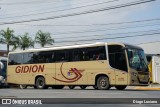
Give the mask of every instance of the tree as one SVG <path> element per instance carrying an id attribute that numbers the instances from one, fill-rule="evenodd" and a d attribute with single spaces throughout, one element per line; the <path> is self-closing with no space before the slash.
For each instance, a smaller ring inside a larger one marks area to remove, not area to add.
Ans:
<path id="1" fill-rule="evenodd" d="M 40 30 L 36 33 L 35 42 L 41 45 L 41 47 L 43 47 L 48 44 L 51 45 L 53 45 L 54 41 L 54 40 L 55 39 L 51 38 L 50 33 L 46 32 L 43 32 Z"/>
<path id="2" fill-rule="evenodd" d="M 25 49 L 30 47 L 34 47 L 34 42 L 31 37 L 28 36 L 28 33 L 25 33 L 24 35 L 16 37 L 15 39 L 16 43 L 14 45 L 13 49 L 15 49 L 19 48 L 25 50 Z"/>
<path id="3" fill-rule="evenodd" d="M 15 41 L 14 30 L 9 29 L 9 27 L 5 30 L 1 30 L 0 33 L 0 43 L 3 44 L 7 44 L 7 52 L 9 52 L 10 45 L 14 45 L 15 42 L 13 41 Z"/>

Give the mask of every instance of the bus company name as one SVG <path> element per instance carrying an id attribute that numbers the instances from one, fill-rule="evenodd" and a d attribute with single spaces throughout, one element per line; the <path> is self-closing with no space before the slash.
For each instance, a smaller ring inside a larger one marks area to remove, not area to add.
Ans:
<path id="1" fill-rule="evenodd" d="M 32 65 L 28 66 L 17 66 L 15 70 L 16 73 L 30 73 L 43 72 L 44 70 L 44 65 Z"/>

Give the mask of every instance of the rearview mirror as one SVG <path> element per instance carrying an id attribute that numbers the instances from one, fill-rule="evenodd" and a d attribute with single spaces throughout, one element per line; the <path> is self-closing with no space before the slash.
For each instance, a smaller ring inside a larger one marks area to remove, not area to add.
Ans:
<path id="1" fill-rule="evenodd" d="M 1 61 L 0 63 L 0 69 L 1 71 L 4 67 L 4 65 Z"/>

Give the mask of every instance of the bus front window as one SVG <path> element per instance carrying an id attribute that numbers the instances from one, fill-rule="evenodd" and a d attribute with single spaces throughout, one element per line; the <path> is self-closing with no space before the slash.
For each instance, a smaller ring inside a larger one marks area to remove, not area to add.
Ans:
<path id="1" fill-rule="evenodd" d="M 143 71 L 147 72 L 148 70 L 147 61 L 143 50 L 137 49 L 127 49 L 128 56 L 129 62 L 130 67 L 138 71 Z"/>

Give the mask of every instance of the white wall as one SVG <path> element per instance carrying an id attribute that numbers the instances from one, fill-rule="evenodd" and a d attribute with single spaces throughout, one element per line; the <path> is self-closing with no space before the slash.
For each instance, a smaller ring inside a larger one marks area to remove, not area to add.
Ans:
<path id="1" fill-rule="evenodd" d="M 145 44 L 137 45 L 143 48 L 146 54 L 160 54 L 160 42 L 156 42 L 158 43 L 153 43 Z"/>

